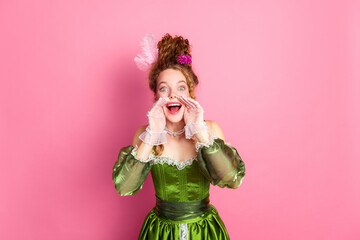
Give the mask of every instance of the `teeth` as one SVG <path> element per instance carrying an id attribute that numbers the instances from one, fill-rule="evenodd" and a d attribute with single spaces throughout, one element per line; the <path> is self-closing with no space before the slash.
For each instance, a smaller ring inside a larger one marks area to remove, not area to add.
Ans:
<path id="1" fill-rule="evenodd" d="M 169 104 L 168 107 L 175 106 L 179 106 L 180 107 L 182 105 L 178 104 Z"/>

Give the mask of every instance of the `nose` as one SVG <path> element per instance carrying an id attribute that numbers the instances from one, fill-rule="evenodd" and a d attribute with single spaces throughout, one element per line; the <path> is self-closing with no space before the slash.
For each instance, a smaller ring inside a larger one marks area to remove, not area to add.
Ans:
<path id="1" fill-rule="evenodd" d="M 177 96 L 172 94 L 172 95 L 169 96 L 170 99 L 174 99 L 178 97 Z"/>

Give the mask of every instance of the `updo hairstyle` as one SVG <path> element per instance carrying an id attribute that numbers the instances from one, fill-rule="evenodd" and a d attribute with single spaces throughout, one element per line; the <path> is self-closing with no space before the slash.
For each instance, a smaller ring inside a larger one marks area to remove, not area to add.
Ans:
<path id="1" fill-rule="evenodd" d="M 177 36 L 173 37 L 167 32 L 157 44 L 158 50 L 158 56 L 157 61 L 153 63 L 149 73 L 149 85 L 150 89 L 154 92 L 154 100 L 156 100 L 157 86 L 157 79 L 159 75 L 163 70 L 170 69 L 178 70 L 185 76 L 186 80 L 189 90 L 190 96 L 194 99 L 196 99 L 194 91 L 199 82 L 197 76 L 192 69 L 192 65 L 187 63 L 181 64 L 177 61 L 178 56 L 183 54 L 191 56 L 191 50 L 190 45 L 188 39 L 185 39 L 181 36 Z M 164 145 L 157 145 L 159 146 L 154 146 L 153 150 L 155 153 L 155 155 L 161 155 L 164 149 Z"/>
<path id="2" fill-rule="evenodd" d="M 177 36 L 173 37 L 167 32 L 157 44 L 158 50 L 158 56 L 157 61 L 153 63 L 149 73 L 149 85 L 150 89 L 154 92 L 154 101 L 156 97 L 157 87 L 157 79 L 160 73 L 164 70 L 168 69 L 172 69 L 180 71 L 185 76 L 186 80 L 189 90 L 190 96 L 194 99 L 196 99 L 194 91 L 198 83 L 198 78 L 194 72 L 191 64 L 181 64 L 177 62 L 177 57 L 182 54 L 191 56 L 191 51 L 189 41 L 181 36 Z"/>

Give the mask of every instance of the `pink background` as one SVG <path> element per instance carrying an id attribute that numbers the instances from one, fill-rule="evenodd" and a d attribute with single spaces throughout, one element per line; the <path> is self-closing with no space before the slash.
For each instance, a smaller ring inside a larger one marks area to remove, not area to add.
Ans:
<path id="1" fill-rule="evenodd" d="M 188 38 L 193 48 L 193 66 L 201 81 L 197 91 L 198 101 L 205 109 L 205 119 L 216 120 L 223 129 L 227 141 L 236 147 L 245 162 L 247 173 L 242 186 L 236 190 L 211 187 L 211 202 L 219 211 L 232 239 L 348 239 L 359 239 L 360 205 L 359 153 L 360 51 L 360 5 L 358 1 L 316 1 L 312 0 L 238 1 L 177 1 L 67 1 L 24 0 L 20 1 L 1 1 L 0 6 L 0 148 L 1 152 L 0 173 L 0 239 L 80 239 L 95 240 L 136 239 L 145 216 L 156 203 L 150 174 L 138 196 L 124 197 L 117 195 L 111 179 L 112 169 L 120 147 L 130 145 L 137 126 L 147 123 L 146 113 L 152 103 L 152 96 L 147 86 L 146 74 L 136 68 L 133 59 L 140 50 L 139 42 L 150 31 L 160 40 L 165 33 L 178 34 Z"/>

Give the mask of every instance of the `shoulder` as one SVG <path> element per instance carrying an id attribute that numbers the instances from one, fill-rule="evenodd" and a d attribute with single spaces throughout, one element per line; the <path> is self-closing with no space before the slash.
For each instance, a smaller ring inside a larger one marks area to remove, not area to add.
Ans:
<path id="1" fill-rule="evenodd" d="M 142 125 L 144 126 L 140 126 L 136 131 L 133 138 L 133 144 L 131 145 L 135 146 L 135 145 L 139 146 L 141 142 L 141 138 L 140 140 L 139 137 L 141 134 L 142 133 L 146 130 L 147 125 Z"/>
<path id="2" fill-rule="evenodd" d="M 225 141 L 225 138 L 222 130 L 220 126 L 216 121 L 212 120 L 205 120 L 206 123 L 210 131 L 210 134 L 215 134 L 220 138 Z"/>

